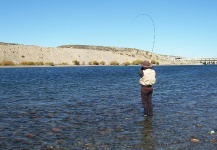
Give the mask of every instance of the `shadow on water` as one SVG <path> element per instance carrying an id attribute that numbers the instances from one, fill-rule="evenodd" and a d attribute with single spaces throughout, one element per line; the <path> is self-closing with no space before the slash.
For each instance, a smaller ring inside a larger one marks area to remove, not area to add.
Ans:
<path id="1" fill-rule="evenodd" d="M 154 118 L 150 117 L 146 117 L 144 120 L 143 125 L 144 126 L 143 129 L 142 144 L 141 148 L 142 147 L 144 149 L 156 149 L 156 143 L 154 143 L 153 134 L 154 134 L 153 131 L 154 133 L 153 129 L 152 120 Z"/>

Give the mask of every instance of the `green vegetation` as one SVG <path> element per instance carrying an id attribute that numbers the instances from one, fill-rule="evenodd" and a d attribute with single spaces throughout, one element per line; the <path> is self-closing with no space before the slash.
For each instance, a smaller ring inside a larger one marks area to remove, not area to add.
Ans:
<path id="1" fill-rule="evenodd" d="M 122 64 L 125 66 L 129 66 L 131 64 L 129 63 L 131 62 L 127 61 Z"/>
<path id="2" fill-rule="evenodd" d="M 0 45 L 18 45 L 20 44 L 12 43 L 8 43 L 0 42 Z"/>
<path id="3" fill-rule="evenodd" d="M 96 61 L 92 61 L 87 64 L 92 65 L 105 65 L 105 63 L 106 62 L 102 61 L 100 63 Z"/>
<path id="4" fill-rule="evenodd" d="M 17 65 L 31 66 L 36 65 L 34 66 L 41 65 L 45 65 L 54 66 L 54 63 L 52 62 L 48 62 L 44 63 L 40 61 L 40 62 L 25 61 L 23 61 L 18 64 Z M 15 66 L 16 64 L 11 61 L 7 60 L 2 60 L 4 61 L 0 62 L 0 66 Z"/>
<path id="5" fill-rule="evenodd" d="M 113 61 L 109 63 L 111 64 L 109 65 L 119 65 L 119 62 L 115 61 Z"/>
<path id="6" fill-rule="evenodd" d="M 35 65 L 43 65 L 45 64 L 41 61 L 39 62 L 35 62 Z"/>
<path id="7" fill-rule="evenodd" d="M 159 65 L 159 62 L 155 60 L 152 60 L 151 63 L 154 64 Z"/>
<path id="8" fill-rule="evenodd" d="M 61 45 L 63 46 L 58 46 L 58 48 L 68 48 L 83 49 L 95 50 L 108 51 L 116 52 L 120 51 L 118 52 L 129 51 L 139 51 L 139 49 L 131 48 L 122 48 L 116 47 L 104 46 L 100 46 L 84 45 Z"/>
<path id="9" fill-rule="evenodd" d="M 52 62 L 46 62 L 45 65 L 54 66 L 54 63 Z"/>
<path id="10" fill-rule="evenodd" d="M 76 60 L 74 60 L 73 63 L 75 65 L 80 65 L 80 62 Z"/>
<path id="11" fill-rule="evenodd" d="M 23 61 L 18 64 L 20 65 L 44 65 L 44 63 L 42 62 L 37 62 L 27 61 Z"/>
<path id="12" fill-rule="evenodd" d="M 2 60 L 2 62 L 0 62 L 0 66 L 14 66 L 15 65 L 12 61 L 6 60 Z"/>
<path id="13" fill-rule="evenodd" d="M 98 65 L 100 64 L 96 61 L 93 61 L 92 64 L 94 65 Z"/>
<path id="14" fill-rule="evenodd" d="M 18 64 L 20 65 L 35 65 L 35 63 L 30 61 L 23 61 Z"/>
<path id="15" fill-rule="evenodd" d="M 61 64 L 58 65 L 68 65 L 68 63 L 64 62 L 61 63 Z"/>
<path id="16" fill-rule="evenodd" d="M 106 62 L 102 61 L 101 60 L 100 65 L 105 65 L 105 63 Z"/>
<path id="17" fill-rule="evenodd" d="M 144 61 L 140 60 L 136 59 L 138 60 L 134 60 L 132 63 L 132 65 L 139 65 Z"/>

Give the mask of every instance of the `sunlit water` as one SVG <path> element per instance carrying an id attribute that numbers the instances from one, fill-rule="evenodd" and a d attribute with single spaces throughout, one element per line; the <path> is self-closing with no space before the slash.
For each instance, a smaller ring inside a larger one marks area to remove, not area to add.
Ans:
<path id="1" fill-rule="evenodd" d="M 105 66 L 89 67 L 70 67 L 2 68 L 0 70 L 0 149 L 59 149 L 118 149 L 176 150 L 178 149 L 183 150 L 217 150 L 217 65 L 211 65 L 209 66 L 156 66 L 157 82 L 154 86 L 153 102 L 154 108 L 154 117 L 144 118 L 140 95 L 140 87 L 138 83 L 139 78 L 138 74 L 139 66 L 119 66 L 109 67 Z M 191 137 L 199 139 L 200 143 L 193 143 L 190 141 Z M 216 131 L 214 135 L 209 134 L 210 131 Z"/>

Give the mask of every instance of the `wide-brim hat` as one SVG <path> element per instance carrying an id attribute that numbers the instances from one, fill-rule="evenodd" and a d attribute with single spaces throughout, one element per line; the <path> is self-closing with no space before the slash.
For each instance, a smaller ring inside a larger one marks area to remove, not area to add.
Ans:
<path id="1" fill-rule="evenodd" d="M 152 64 L 148 61 L 146 60 L 142 62 L 141 65 L 146 68 L 152 68 Z"/>

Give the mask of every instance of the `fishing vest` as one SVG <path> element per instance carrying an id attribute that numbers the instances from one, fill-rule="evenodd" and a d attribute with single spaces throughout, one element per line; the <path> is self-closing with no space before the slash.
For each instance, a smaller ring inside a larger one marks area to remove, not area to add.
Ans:
<path id="1" fill-rule="evenodd" d="M 156 72 L 152 69 L 147 69 L 143 70 L 143 76 L 144 77 L 140 78 L 139 83 L 142 85 L 151 85 L 155 84 L 156 80 Z"/>

